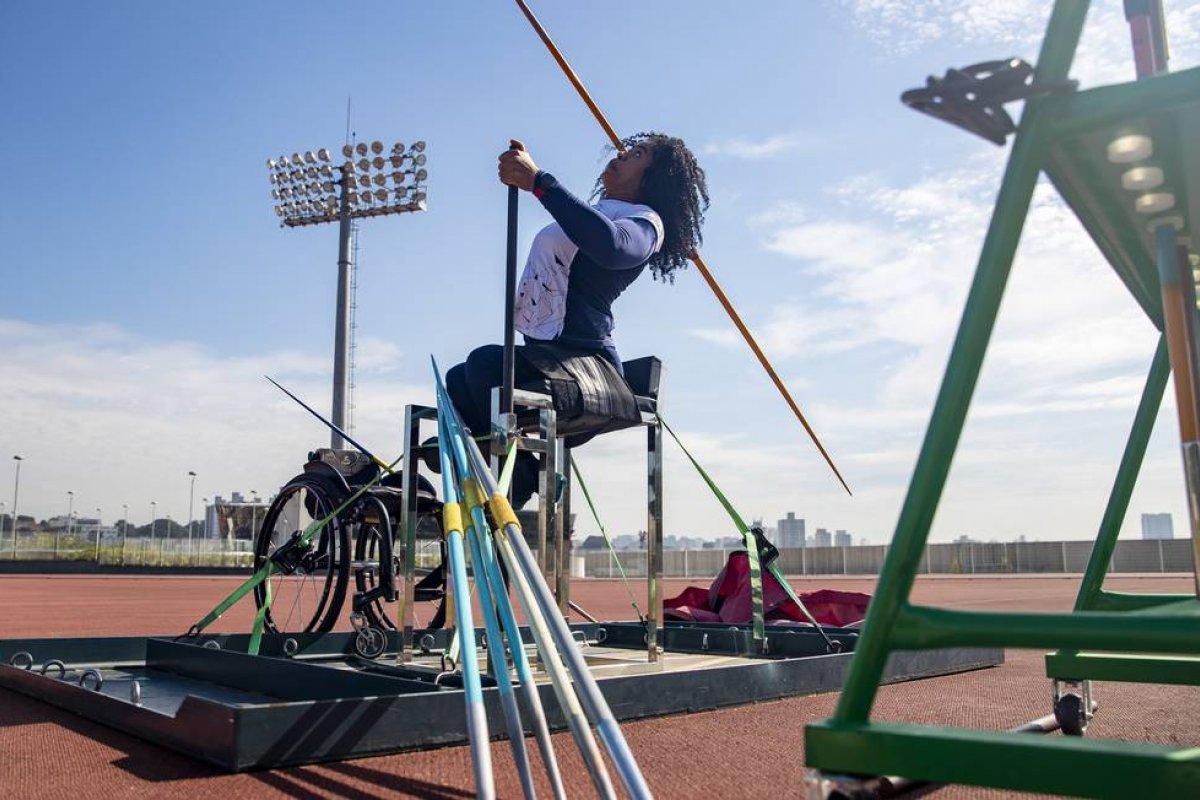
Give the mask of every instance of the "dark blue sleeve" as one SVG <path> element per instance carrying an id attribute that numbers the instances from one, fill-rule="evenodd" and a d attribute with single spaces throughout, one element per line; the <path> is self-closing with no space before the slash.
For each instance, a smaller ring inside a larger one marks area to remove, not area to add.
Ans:
<path id="1" fill-rule="evenodd" d="M 624 219 L 614 222 L 567 191 L 548 172 L 540 171 L 535 179 L 534 193 L 574 244 L 595 262 L 606 269 L 621 270 L 640 266 L 653 254 L 658 233 L 648 220 Z"/>

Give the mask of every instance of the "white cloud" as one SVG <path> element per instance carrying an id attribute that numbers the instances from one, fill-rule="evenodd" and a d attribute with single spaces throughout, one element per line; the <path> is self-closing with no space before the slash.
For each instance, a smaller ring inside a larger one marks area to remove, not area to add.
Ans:
<path id="1" fill-rule="evenodd" d="M 908 54 L 941 42 L 969 46 L 980 51 L 979 61 L 1018 55 L 1031 63 L 1036 62 L 1052 4 L 1038 0 L 993 0 L 984 3 L 973 0 L 927 0 L 918 4 L 901 0 L 845 0 L 856 28 L 890 54 Z M 1070 75 L 1081 82 L 1082 88 L 1134 79 L 1129 28 L 1119 3 L 1091 4 Z M 1165 18 L 1173 69 L 1195 65 L 1200 55 L 1200 2 L 1169 2 Z"/>
<path id="2" fill-rule="evenodd" d="M 782 133 L 758 140 L 749 140 L 737 138 L 705 145 L 704 153 L 708 155 L 726 156 L 750 160 L 760 160 L 774 157 L 784 153 L 812 145 L 812 137 L 797 133 Z"/>
<path id="3" fill-rule="evenodd" d="M 158 501 L 159 512 L 180 519 L 188 513 L 188 470 L 197 471 L 196 503 L 204 496 L 256 489 L 266 497 L 300 469 L 309 448 L 328 445 L 329 435 L 323 426 L 267 382 L 262 375 L 269 374 L 320 411 L 328 409 L 329 367 L 327 355 L 286 350 L 221 357 L 192 342 L 146 342 L 110 325 L 40 325 L 0 319 L 0 351 L 5 352 L 5 379 L 0 384 L 0 405 L 4 416 L 3 448 L 24 457 L 18 510 L 43 518 L 66 512 L 68 489 L 75 492 L 76 509 L 102 507 L 107 522 L 120 517 L 122 504 L 128 504 L 133 521 L 148 518 L 150 500 Z M 384 458 L 399 455 L 403 403 L 430 401 L 431 387 L 405 385 L 390 379 L 398 354 L 385 343 L 364 341 L 360 351 L 355 435 Z"/>

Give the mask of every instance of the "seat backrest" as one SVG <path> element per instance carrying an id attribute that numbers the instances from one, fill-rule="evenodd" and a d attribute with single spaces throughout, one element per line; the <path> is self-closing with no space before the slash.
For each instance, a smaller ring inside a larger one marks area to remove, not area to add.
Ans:
<path id="1" fill-rule="evenodd" d="M 634 395 L 656 399 L 659 391 L 662 372 L 662 361 L 654 356 L 647 356 L 623 362 L 624 377 Z"/>

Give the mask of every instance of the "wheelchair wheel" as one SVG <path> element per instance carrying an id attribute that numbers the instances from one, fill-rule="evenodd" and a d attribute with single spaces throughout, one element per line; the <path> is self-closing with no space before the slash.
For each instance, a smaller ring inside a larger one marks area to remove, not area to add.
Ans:
<path id="1" fill-rule="evenodd" d="M 271 578 L 272 603 L 265 616 L 264 627 L 274 633 L 325 633 L 333 627 L 341 611 L 348 583 L 350 546 L 348 530 L 340 518 L 332 519 L 314 535 L 305 549 L 295 559 L 295 569 L 289 573 L 277 572 Z M 277 550 L 314 522 L 327 516 L 338 504 L 322 483 L 301 477 L 287 484 L 271 504 L 255 542 L 255 570 L 260 569 Z M 261 609 L 266 599 L 265 586 L 259 585 L 254 589 L 256 605 Z"/>
<path id="2" fill-rule="evenodd" d="M 398 561 L 402 556 L 402 534 L 398 525 L 394 528 L 396 537 L 390 548 L 382 542 L 381 527 L 371 524 L 359 525 L 355 536 L 354 579 L 356 592 L 362 595 L 370 592 L 379 585 L 381 573 L 380 556 L 390 549 L 394 549 L 393 555 Z M 429 559 L 425 554 L 431 547 L 441 552 L 441 528 L 436 515 L 421 514 L 418 519 L 417 544 L 417 564 Z M 381 597 L 363 605 L 362 609 L 371 625 L 388 630 L 398 630 L 399 626 L 388 610 L 387 605 Z M 417 627 L 429 627 L 429 621 L 441 618 L 440 604 L 444 604 L 444 599 L 439 592 L 437 597 L 426 597 L 423 592 L 417 592 L 413 600 L 418 603 L 424 600 L 436 600 L 429 617 L 425 618 L 423 612 L 418 612 Z M 418 582 L 431 571 L 428 567 L 418 568 L 415 575 Z M 398 573 L 399 564 L 397 560 L 397 580 L 399 590 L 403 595 L 402 578 Z"/>
<path id="3" fill-rule="evenodd" d="M 396 630 L 396 626 L 386 612 L 385 605 L 389 578 L 394 589 L 396 582 L 396 562 L 392 537 L 394 528 L 385 508 L 381 503 L 370 513 L 360 514 L 352 536 L 354 543 L 354 558 L 352 562 L 355 591 L 355 608 L 360 609 L 372 627 L 387 630 Z M 363 603 L 365 597 L 372 598 Z"/>

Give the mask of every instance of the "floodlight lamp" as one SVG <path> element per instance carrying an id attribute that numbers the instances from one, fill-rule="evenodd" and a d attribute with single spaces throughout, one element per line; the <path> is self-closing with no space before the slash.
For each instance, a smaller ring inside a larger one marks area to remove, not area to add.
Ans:
<path id="1" fill-rule="evenodd" d="M 334 183 L 330 181 L 326 181 L 321 184 L 322 191 L 326 193 L 331 193 L 335 191 Z"/>
<path id="2" fill-rule="evenodd" d="M 402 155 L 396 155 L 394 154 L 388 159 L 393 167 L 397 169 L 401 168 L 403 166 L 404 158 Z"/>
<path id="3" fill-rule="evenodd" d="M 1110 162 L 1116 164 L 1126 164 L 1144 160 L 1153 154 L 1153 142 L 1147 135 L 1136 133 L 1126 133 L 1110 141 L 1107 146 L 1107 157 Z"/>
<path id="4" fill-rule="evenodd" d="M 373 154 L 380 154 L 383 150 L 383 145 L 381 141 L 375 140 L 370 144 L 370 149 Z"/>
<path id="5" fill-rule="evenodd" d="M 315 154 L 311 151 L 306 151 L 303 155 L 303 159 L 306 164 L 312 164 L 316 162 L 316 158 Z"/>
<path id="6" fill-rule="evenodd" d="M 373 183 L 377 186 L 381 186 L 385 185 L 386 181 L 386 176 L 382 174 L 378 173 L 373 176 Z"/>
<path id="7" fill-rule="evenodd" d="M 413 157 L 413 164 L 416 166 L 424 166 L 426 163 L 426 156 L 422 154 Z"/>
<path id="8" fill-rule="evenodd" d="M 391 152 L 393 155 L 402 154 L 404 150 L 404 145 L 400 142 L 396 142 L 393 146 Z"/>
<path id="9" fill-rule="evenodd" d="M 294 166 L 298 166 L 302 165 L 303 161 L 302 156 L 298 153 L 293 153 L 291 157 L 291 162 Z"/>
<path id="10" fill-rule="evenodd" d="M 427 170 L 423 169 L 419 169 L 414 173 L 414 178 L 417 182 L 421 182 L 426 180 L 428 176 Z"/>
<path id="11" fill-rule="evenodd" d="M 358 155 L 362 156 L 366 156 L 368 151 L 368 147 L 365 143 L 359 142 L 355 147 L 355 151 Z"/>
<path id="12" fill-rule="evenodd" d="M 382 189 L 377 189 L 374 193 L 374 197 L 380 202 L 386 202 L 387 198 L 387 194 L 386 190 Z"/>
<path id="13" fill-rule="evenodd" d="M 274 206 L 274 211 L 278 217 L 284 217 L 284 213 L 282 207 L 278 205 Z"/>
<path id="14" fill-rule="evenodd" d="M 425 192 L 421 191 L 415 191 L 412 195 L 411 200 L 415 203 L 419 203 L 425 201 L 427 196 Z"/>
<path id="15" fill-rule="evenodd" d="M 274 159 L 268 159 L 267 162 L 267 166 L 269 170 L 273 170 L 274 169 L 276 164 L 275 163 Z"/>
<path id="16" fill-rule="evenodd" d="M 424 141 L 418 141 L 411 144 L 410 150 L 417 153 L 421 153 L 425 150 L 426 144 Z"/>
<path id="17" fill-rule="evenodd" d="M 358 196 L 357 192 L 351 191 L 347 193 L 347 199 L 350 204 L 355 204 L 358 200 Z"/>
<path id="18" fill-rule="evenodd" d="M 1135 207 L 1138 212 L 1145 215 L 1155 214 L 1173 208 L 1175 204 L 1175 197 L 1173 193 L 1167 192 L 1150 192 L 1139 195 L 1135 202 Z"/>
<path id="19" fill-rule="evenodd" d="M 372 166 L 376 169 L 383 169 L 386 162 L 381 156 L 375 156 L 372 160 Z"/>
<path id="20" fill-rule="evenodd" d="M 352 159 L 354 155 L 354 150 L 352 146 L 348 144 L 344 144 L 341 150 L 344 157 L 348 159 Z"/>
<path id="21" fill-rule="evenodd" d="M 316 154 L 318 160 L 322 162 L 330 162 L 331 160 L 330 154 L 327 148 L 320 148 Z"/>
<path id="22" fill-rule="evenodd" d="M 390 176 L 394 182 L 394 183 L 398 185 L 404 183 L 404 177 L 406 173 L 401 171 L 393 171 Z"/>
<path id="23" fill-rule="evenodd" d="M 327 164 L 322 164 L 318 170 L 318 174 L 324 177 L 332 177 L 332 167 Z"/>
<path id="24" fill-rule="evenodd" d="M 279 199 L 280 197 L 280 193 L 278 189 L 272 189 L 271 194 L 274 199 Z"/>
<path id="25" fill-rule="evenodd" d="M 1164 180 L 1164 172 L 1159 166 L 1141 165 L 1132 168 L 1123 173 L 1121 180 L 1123 188 L 1130 191 L 1145 191 L 1161 186 Z"/>
<path id="26" fill-rule="evenodd" d="M 281 169 L 285 169 L 289 164 L 289 158 L 285 155 L 281 155 L 276 161 L 277 167 Z"/>
<path id="27" fill-rule="evenodd" d="M 368 171 L 370 168 L 370 161 L 364 157 L 357 162 L 357 168 L 361 171 Z"/>
<path id="28" fill-rule="evenodd" d="M 363 187 L 371 187 L 371 179 L 369 175 L 364 175 L 359 177 L 358 184 Z"/>

